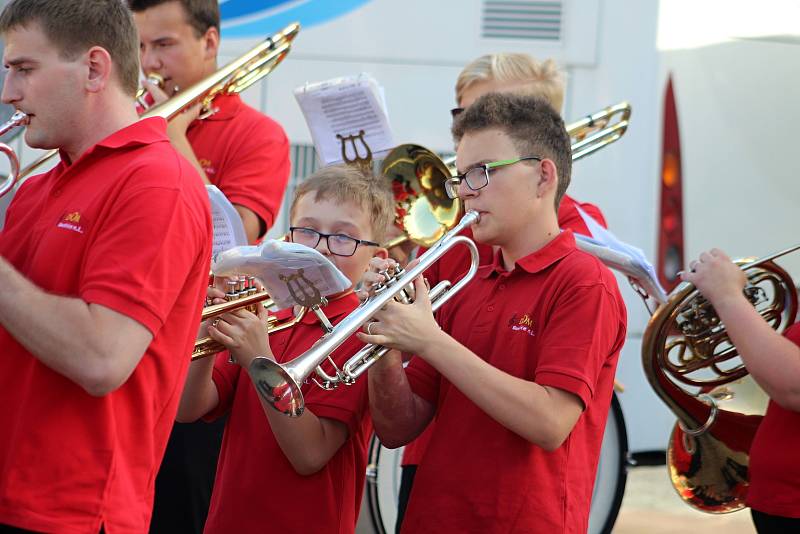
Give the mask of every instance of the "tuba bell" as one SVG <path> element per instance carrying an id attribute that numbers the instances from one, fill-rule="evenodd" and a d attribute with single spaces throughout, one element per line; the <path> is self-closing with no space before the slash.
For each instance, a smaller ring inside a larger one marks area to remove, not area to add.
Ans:
<path id="1" fill-rule="evenodd" d="M 642 359 L 645 373 L 653 389 L 678 418 L 668 443 L 667 462 L 671 481 L 678 494 L 686 503 L 699 510 L 711 513 L 726 513 L 742 509 L 748 485 L 749 448 L 766 409 L 767 397 L 748 373 L 715 310 L 692 284 L 684 282 L 671 292 L 666 303 L 658 307 L 650 319 L 643 336 Z M 800 244 L 788 249 L 754 261 L 737 260 L 747 277 L 744 294 L 761 316 L 774 330 L 781 332 L 796 320 L 798 297 L 793 281 L 786 271 L 772 261 L 800 248 Z"/>

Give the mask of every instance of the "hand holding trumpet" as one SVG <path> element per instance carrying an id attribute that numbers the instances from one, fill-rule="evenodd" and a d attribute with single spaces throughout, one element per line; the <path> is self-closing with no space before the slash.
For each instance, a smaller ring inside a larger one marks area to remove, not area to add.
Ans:
<path id="1" fill-rule="evenodd" d="M 406 303 L 399 302 L 396 300 L 389 302 L 374 315 L 371 321 L 367 322 L 357 336 L 363 342 L 387 347 L 414 354 L 421 354 L 436 336 L 444 335 L 435 321 L 427 284 L 423 276 L 415 278 L 413 284 L 404 290 Z M 397 268 L 396 262 L 374 257 L 370 264 L 370 269 L 361 280 L 366 287 L 362 290 L 370 296 L 381 290 L 381 284 L 386 281 L 385 272 L 390 269 Z M 409 270 L 418 264 L 416 260 L 408 265 Z"/>

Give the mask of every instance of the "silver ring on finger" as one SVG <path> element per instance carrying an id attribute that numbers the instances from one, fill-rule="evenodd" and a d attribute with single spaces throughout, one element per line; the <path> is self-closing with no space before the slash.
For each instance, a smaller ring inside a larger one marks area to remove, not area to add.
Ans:
<path id="1" fill-rule="evenodd" d="M 374 322 L 369 322 L 366 327 L 366 331 L 368 335 L 373 335 L 371 331 L 371 327 L 373 326 Z"/>

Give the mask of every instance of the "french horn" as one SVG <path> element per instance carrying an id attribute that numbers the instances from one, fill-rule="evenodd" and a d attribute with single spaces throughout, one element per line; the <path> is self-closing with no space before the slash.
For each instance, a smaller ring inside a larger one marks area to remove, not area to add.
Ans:
<path id="1" fill-rule="evenodd" d="M 670 293 L 666 303 L 658 307 L 650 319 L 643 336 L 642 359 L 645 374 L 656 393 L 678 418 L 668 443 L 667 462 L 671 481 L 679 496 L 692 507 L 708 513 L 727 513 L 743 508 L 748 484 L 749 448 L 766 409 L 767 397 L 749 375 L 715 310 L 692 284 L 683 282 Z M 736 262 L 746 272 L 747 282 L 743 293 L 765 321 L 778 333 L 795 322 L 798 305 L 797 291 L 790 275 L 773 261 L 800 248 L 796 246 L 754 261 L 740 260 Z"/>

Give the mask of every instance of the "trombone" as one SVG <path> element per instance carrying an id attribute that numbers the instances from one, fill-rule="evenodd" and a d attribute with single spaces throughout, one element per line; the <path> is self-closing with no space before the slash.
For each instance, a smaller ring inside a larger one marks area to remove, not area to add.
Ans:
<path id="1" fill-rule="evenodd" d="M 141 118 L 162 117 L 168 121 L 184 110 L 196 104 L 201 104 L 205 117 L 213 112 L 213 101 L 217 96 L 237 94 L 243 91 L 274 70 L 289 53 L 292 42 L 301 28 L 298 23 L 292 23 L 260 43 L 247 52 L 197 83 L 162 103 L 154 106 L 141 115 Z M 25 168 L 10 175 L 0 188 L 0 196 L 14 188 L 15 182 L 19 186 L 38 169 L 58 154 L 58 150 L 54 149 L 47 152 Z M 10 125 L 10 121 L 1 127 L 7 131 L 15 126 L 27 124 L 27 122 Z M 0 148 L 10 159 L 11 155 L 7 151 Z"/>
<path id="2" fill-rule="evenodd" d="M 396 219 L 405 234 L 386 243 L 382 247 L 390 248 L 409 240 L 429 249 L 419 257 L 419 264 L 407 272 L 402 269 L 387 277 L 387 282 L 377 289 L 374 295 L 322 337 L 315 346 L 291 361 L 283 364 L 261 357 L 254 359 L 249 369 L 260 395 L 277 410 L 289 416 L 300 416 L 305 409 L 301 385 L 311 379 L 323 389 L 333 389 L 340 384 L 350 385 L 390 349 L 368 344 L 345 362 L 341 369 L 335 366 L 333 376 L 321 369 L 321 365 L 337 347 L 362 326 L 385 304 L 394 298 L 405 299 L 405 287 L 455 245 L 466 245 L 471 255 L 470 267 L 455 285 L 448 281 L 442 281 L 430 290 L 430 296 L 434 312 L 469 282 L 477 271 L 479 260 L 477 248 L 471 240 L 458 234 L 479 220 L 477 212 L 469 211 L 459 220 L 462 206 L 459 200 L 447 197 L 443 184 L 455 174 L 455 157 L 444 161 L 430 150 L 419 145 L 405 144 L 394 148 L 383 162 L 381 173 L 393 182 L 396 200 Z M 572 140 L 572 160 L 576 161 L 620 139 L 627 130 L 632 109 L 626 101 L 590 115 L 567 126 L 567 130 Z"/>
<path id="3" fill-rule="evenodd" d="M 381 168 L 381 173 L 393 182 L 397 202 L 396 219 L 404 234 L 384 244 L 385 248 L 389 249 L 409 241 L 428 248 L 444 235 L 445 231 L 456 223 L 462 210 L 460 200 L 446 197 L 444 183 L 457 174 L 454 156 L 442 159 L 429 149 L 415 144 L 403 144 L 392 150 L 386 157 Z M 571 141 L 572 161 L 577 161 L 619 140 L 627 130 L 632 109 L 628 102 L 623 101 L 587 116 L 566 126 Z"/>

